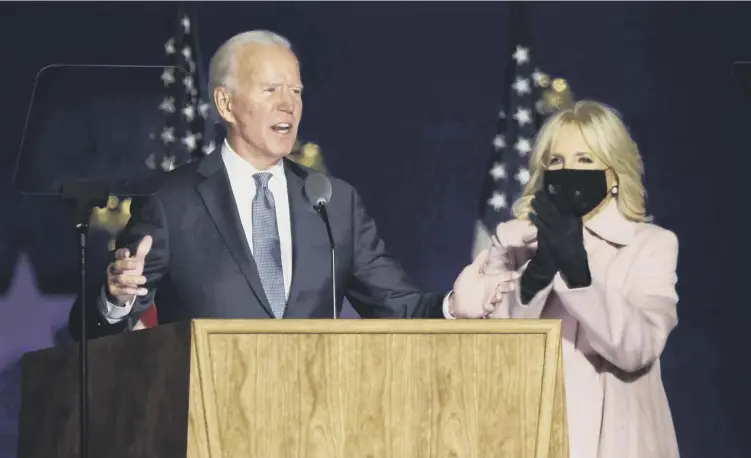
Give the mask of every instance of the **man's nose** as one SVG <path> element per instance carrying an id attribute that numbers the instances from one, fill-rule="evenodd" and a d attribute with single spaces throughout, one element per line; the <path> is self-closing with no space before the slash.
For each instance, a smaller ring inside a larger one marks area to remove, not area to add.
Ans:
<path id="1" fill-rule="evenodd" d="M 294 113 L 295 105 L 291 95 L 287 89 L 282 91 L 278 101 L 277 108 L 281 111 L 292 114 Z"/>

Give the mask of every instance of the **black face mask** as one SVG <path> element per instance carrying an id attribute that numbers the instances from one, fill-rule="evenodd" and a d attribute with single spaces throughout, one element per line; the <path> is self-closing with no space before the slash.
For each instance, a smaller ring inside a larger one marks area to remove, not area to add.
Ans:
<path id="1" fill-rule="evenodd" d="M 543 183 L 546 193 L 562 214 L 569 216 L 582 217 L 598 206 L 608 194 L 605 170 L 584 170 L 562 169 L 544 172 Z"/>

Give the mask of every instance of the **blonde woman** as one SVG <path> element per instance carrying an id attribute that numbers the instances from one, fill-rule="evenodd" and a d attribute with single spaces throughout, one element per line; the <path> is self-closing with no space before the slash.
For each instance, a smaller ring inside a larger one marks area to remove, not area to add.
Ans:
<path id="1" fill-rule="evenodd" d="M 638 149 L 614 110 L 593 101 L 583 101 L 550 117 L 540 131 L 529 164 L 531 177 L 513 210 L 516 219 L 502 224 L 496 230 L 495 249 L 487 263 L 501 264 L 518 275 L 517 281 L 500 284 L 497 290 L 506 292 L 497 306 L 464 294 L 462 273 L 458 280 L 446 314 L 458 318 L 481 318 L 491 309 L 490 318 L 536 318 L 561 319 L 568 426 L 571 458 L 673 458 L 679 456 L 671 414 L 661 378 L 659 359 L 671 330 L 677 325 L 676 270 L 678 243 L 674 233 L 647 222 L 641 160 Z"/>

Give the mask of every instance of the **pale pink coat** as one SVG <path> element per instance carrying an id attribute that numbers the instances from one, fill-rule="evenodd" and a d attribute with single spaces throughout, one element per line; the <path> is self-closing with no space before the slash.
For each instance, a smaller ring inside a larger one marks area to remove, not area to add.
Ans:
<path id="1" fill-rule="evenodd" d="M 678 241 L 674 233 L 652 224 L 632 222 L 624 218 L 614 202 L 585 224 L 584 237 L 592 279 L 590 287 L 570 290 L 558 274 L 550 285 L 539 293 L 525 306 L 521 304 L 518 291 L 511 293 L 491 316 L 495 318 L 549 318 L 562 320 L 562 341 L 570 451 L 570 458 L 677 458 L 679 454 L 673 423 L 661 376 L 659 359 L 669 334 L 677 323 L 676 305 L 678 298 L 675 290 Z M 536 250 L 536 229 L 528 222 L 516 220 L 499 225 L 496 235 L 504 247 L 509 268 L 522 272 Z"/>

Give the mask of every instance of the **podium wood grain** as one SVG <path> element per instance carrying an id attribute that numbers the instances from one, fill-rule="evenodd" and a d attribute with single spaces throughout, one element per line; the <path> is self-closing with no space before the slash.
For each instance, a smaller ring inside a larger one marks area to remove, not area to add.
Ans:
<path id="1" fill-rule="evenodd" d="M 560 321 L 546 320 L 195 320 L 190 324 L 177 324 L 96 340 L 91 343 L 92 381 L 92 456 L 122 457 L 261 458 L 418 458 L 469 457 L 568 458 L 560 342 Z M 19 458 L 74 457 L 77 451 L 75 351 L 57 348 L 28 355 L 24 364 L 24 404 Z M 60 443 L 53 447 L 34 446 L 30 439 L 51 434 L 64 414 L 65 438 L 54 436 Z M 48 376 L 56 356 L 58 381 L 51 395 L 39 377 Z M 128 348 L 139 352 L 125 357 Z"/>
<path id="2" fill-rule="evenodd" d="M 555 321 L 390 321 L 382 320 L 306 321 L 293 322 L 199 321 L 194 324 L 194 346 L 198 352 L 191 378 L 191 399 L 204 398 L 203 404 L 191 403 L 188 456 L 195 458 L 248 456 L 261 457 L 375 457 L 501 457 L 567 457 L 559 342 L 559 324 Z M 538 427 L 538 419 L 548 427 Z"/>

